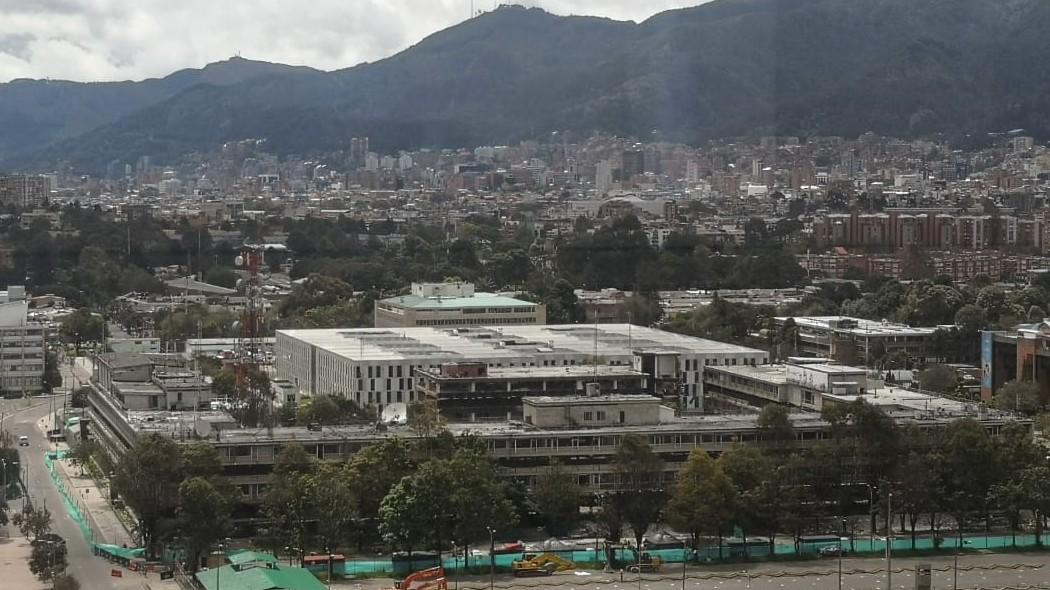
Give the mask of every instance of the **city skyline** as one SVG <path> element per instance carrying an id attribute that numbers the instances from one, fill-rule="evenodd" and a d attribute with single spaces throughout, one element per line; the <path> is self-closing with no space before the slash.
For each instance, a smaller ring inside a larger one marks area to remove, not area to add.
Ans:
<path id="1" fill-rule="evenodd" d="M 389 57 L 431 34 L 463 21 L 473 11 L 492 10 L 494 4 L 486 0 L 444 0 L 424 3 L 418 0 L 372 1 L 348 3 L 326 0 L 310 3 L 311 10 L 290 10 L 287 1 L 271 0 L 250 3 L 189 1 L 175 4 L 152 1 L 113 0 L 103 3 L 80 0 L 53 0 L 28 4 L 14 0 L 1 0 L 0 16 L 14 33 L 0 34 L 0 82 L 23 78 L 81 81 L 118 81 L 162 77 L 181 69 L 199 67 L 234 56 L 332 70 Z M 617 0 L 530 0 L 521 4 L 539 7 L 558 15 L 578 14 L 641 21 L 661 11 L 702 4 L 705 0 L 661 0 L 640 4 Z M 164 31 L 179 31 L 171 36 Z"/>

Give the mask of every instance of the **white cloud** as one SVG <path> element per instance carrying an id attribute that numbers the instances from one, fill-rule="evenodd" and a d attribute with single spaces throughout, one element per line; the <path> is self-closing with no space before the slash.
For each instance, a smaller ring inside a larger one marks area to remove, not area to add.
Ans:
<path id="1" fill-rule="evenodd" d="M 248 58 L 309 66 L 330 70 L 383 58 L 409 46 L 429 34 L 464 20 L 470 12 L 471 0 L 136 0 L 0 0 L 0 22 L 4 23 L 4 34 L 0 36 L 0 82 L 21 77 L 85 80 L 121 80 L 163 76 L 181 68 L 197 67 L 238 54 Z M 527 4 L 538 5 L 555 14 L 592 14 L 627 20 L 641 20 L 663 10 L 697 4 L 705 0 L 530 0 Z M 476 10 L 492 10 L 493 4 L 487 0 L 473 0 Z"/>

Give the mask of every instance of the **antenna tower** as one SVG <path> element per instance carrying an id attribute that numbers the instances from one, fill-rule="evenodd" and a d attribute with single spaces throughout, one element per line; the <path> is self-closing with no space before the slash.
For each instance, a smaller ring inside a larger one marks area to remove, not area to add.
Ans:
<path id="1" fill-rule="evenodd" d="M 238 344 L 236 369 L 237 385 L 241 388 L 246 386 L 248 373 L 257 367 L 262 347 L 261 328 L 263 308 L 261 282 L 259 273 L 263 260 L 263 252 L 259 247 L 244 246 L 240 255 L 234 260 L 237 266 L 247 271 L 247 277 L 243 280 L 245 303 L 241 318 L 241 334 Z"/>

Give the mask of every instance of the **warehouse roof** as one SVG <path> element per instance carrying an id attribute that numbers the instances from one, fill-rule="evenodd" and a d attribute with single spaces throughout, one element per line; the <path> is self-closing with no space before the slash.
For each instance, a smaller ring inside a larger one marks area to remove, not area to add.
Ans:
<path id="1" fill-rule="evenodd" d="M 277 332 L 278 342 L 284 337 L 314 346 L 319 350 L 357 362 L 407 361 L 418 360 L 422 365 L 467 360 L 498 365 L 501 361 L 518 362 L 524 359 L 540 359 L 535 364 L 543 367 L 542 359 L 574 356 L 592 358 L 596 355 L 605 364 L 628 364 L 635 350 L 676 352 L 686 355 L 746 355 L 763 358 L 768 355 L 765 351 L 628 324 L 523 325 L 442 329 L 428 327 L 300 330 L 281 330 Z"/>
<path id="2" fill-rule="evenodd" d="M 417 310 L 450 310 L 466 308 L 535 307 L 536 303 L 505 296 L 488 293 L 476 293 L 472 296 L 466 297 L 422 297 L 414 295 L 409 295 L 394 297 L 382 300 L 381 302 L 394 306 Z"/>

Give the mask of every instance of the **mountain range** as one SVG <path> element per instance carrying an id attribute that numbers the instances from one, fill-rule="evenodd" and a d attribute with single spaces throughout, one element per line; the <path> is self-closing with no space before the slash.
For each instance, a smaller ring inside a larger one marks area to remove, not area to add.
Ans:
<path id="1" fill-rule="evenodd" d="M 160 163 L 243 138 L 265 138 L 271 152 L 305 154 L 348 147 L 351 136 L 368 134 L 375 149 L 469 146 L 547 137 L 556 130 L 578 137 L 598 131 L 648 138 L 651 134 L 691 144 L 718 137 L 780 134 L 853 136 L 868 131 L 904 137 L 943 134 L 961 138 L 1018 128 L 1038 137 L 1050 137 L 1050 47 L 1043 32 L 1050 29 L 1050 4 L 1044 0 L 719 0 L 698 6 L 660 13 L 641 23 L 577 16 L 556 16 L 537 9 L 507 6 L 448 28 L 387 59 L 330 72 L 238 58 L 141 82 L 93 83 L 17 80 L 0 86 L 0 166 L 45 170 L 63 161 L 84 172 L 100 172 L 112 160 L 131 161 L 147 153 Z"/>

